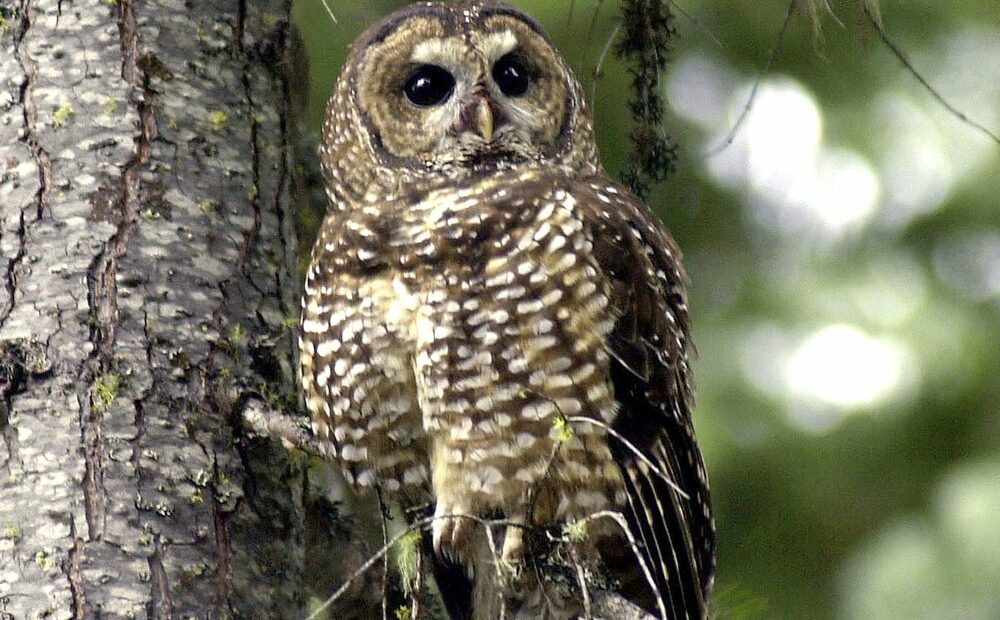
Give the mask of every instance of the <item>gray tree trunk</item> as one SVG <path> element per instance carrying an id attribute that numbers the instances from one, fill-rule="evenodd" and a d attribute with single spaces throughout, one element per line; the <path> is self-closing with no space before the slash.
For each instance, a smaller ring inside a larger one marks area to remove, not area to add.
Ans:
<path id="1" fill-rule="evenodd" d="M 0 0 L 0 374 L 0 618 L 301 617 L 305 596 L 303 474 L 277 442 L 249 437 L 242 429 L 242 409 L 255 397 L 277 408 L 294 401 L 293 334 L 297 303 L 293 222 L 290 212 L 285 83 L 281 75 L 289 1 Z"/>

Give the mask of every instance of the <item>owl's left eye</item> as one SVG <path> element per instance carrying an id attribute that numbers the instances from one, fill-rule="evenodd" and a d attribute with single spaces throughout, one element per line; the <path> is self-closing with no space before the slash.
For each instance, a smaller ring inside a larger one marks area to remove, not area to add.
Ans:
<path id="1" fill-rule="evenodd" d="M 425 107 L 440 104 L 449 98 L 455 86 L 455 80 L 451 73 L 439 66 L 427 64 L 419 67 L 410 75 L 403 87 L 404 92 L 409 101 L 418 106 Z"/>
<path id="2" fill-rule="evenodd" d="M 523 95 L 527 92 L 530 82 L 528 71 L 513 53 L 508 53 L 496 61 L 492 70 L 493 78 L 503 94 L 509 97 L 518 97 Z"/>

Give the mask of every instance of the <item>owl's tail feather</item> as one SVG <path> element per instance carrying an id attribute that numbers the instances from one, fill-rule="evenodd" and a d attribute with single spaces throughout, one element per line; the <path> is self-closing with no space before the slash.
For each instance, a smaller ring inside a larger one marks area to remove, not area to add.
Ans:
<path id="1" fill-rule="evenodd" d="M 668 482 L 652 472 L 646 464 L 627 458 L 621 465 L 628 501 L 625 520 L 643 546 L 644 559 L 652 572 L 655 588 L 652 609 L 666 620 L 701 620 L 706 617 L 707 610 L 697 568 L 694 564 L 691 537 L 685 514 L 680 502 L 684 500 Z"/>

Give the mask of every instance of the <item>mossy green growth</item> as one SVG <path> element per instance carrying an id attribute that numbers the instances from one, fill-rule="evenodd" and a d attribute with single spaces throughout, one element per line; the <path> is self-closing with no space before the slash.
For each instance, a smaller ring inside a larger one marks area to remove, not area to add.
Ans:
<path id="1" fill-rule="evenodd" d="M 201 563 L 194 563 L 184 566 L 183 569 L 184 573 L 191 577 L 197 578 L 203 576 L 206 572 L 206 566 Z"/>
<path id="2" fill-rule="evenodd" d="M 214 132 L 219 132 L 226 124 L 228 120 L 226 113 L 220 110 L 214 110 L 208 115 Z"/>
<path id="3" fill-rule="evenodd" d="M 587 535 L 587 522 L 584 520 L 576 520 L 565 523 L 563 527 L 563 534 L 570 542 L 579 543 L 586 539 Z"/>
<path id="4" fill-rule="evenodd" d="M 68 103 L 64 103 L 55 109 L 52 116 L 52 126 L 55 128 L 61 128 L 66 125 L 69 119 L 74 113 L 72 106 Z"/>
<path id="5" fill-rule="evenodd" d="M 237 322 L 232 324 L 229 329 L 227 336 L 228 341 L 232 345 L 242 345 L 246 338 L 246 333 L 241 324 Z"/>
<path id="6" fill-rule="evenodd" d="M 560 416 L 553 419 L 553 425 L 556 434 L 555 438 L 558 443 L 563 444 L 569 442 L 573 436 L 573 431 L 568 422 L 564 417 Z"/>
<path id="7" fill-rule="evenodd" d="M 257 387 L 257 394 L 267 403 L 270 408 L 277 410 L 283 410 L 286 404 L 285 400 L 280 389 L 271 383 L 261 382 Z"/>
<path id="8" fill-rule="evenodd" d="M 405 593 L 409 594 L 412 590 L 417 578 L 419 569 L 418 562 L 419 546 L 421 538 L 420 533 L 416 531 L 410 531 L 403 536 L 396 545 L 396 560 L 401 580 Z"/>
<path id="9" fill-rule="evenodd" d="M 49 555 L 43 551 L 38 551 L 34 556 L 34 561 L 37 566 L 47 573 L 56 569 L 57 567 L 57 563 L 54 557 Z"/>
<path id="10" fill-rule="evenodd" d="M 113 403 L 116 398 L 120 385 L 120 378 L 118 374 L 113 372 L 101 375 L 95 378 L 92 384 L 91 389 L 92 406 L 98 412 L 103 412 Z"/>

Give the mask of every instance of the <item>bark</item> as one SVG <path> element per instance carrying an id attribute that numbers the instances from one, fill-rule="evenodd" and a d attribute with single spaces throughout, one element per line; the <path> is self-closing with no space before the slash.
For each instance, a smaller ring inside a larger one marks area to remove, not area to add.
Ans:
<path id="1" fill-rule="evenodd" d="M 281 73 L 289 1 L 4 0 L 0 5 L 0 283 L 0 618 L 301 617 L 305 595 L 303 473 L 278 443 L 245 434 L 241 411 L 254 399 L 295 411 L 293 328 L 296 311 L 295 245 L 288 189 L 287 93 Z"/>

